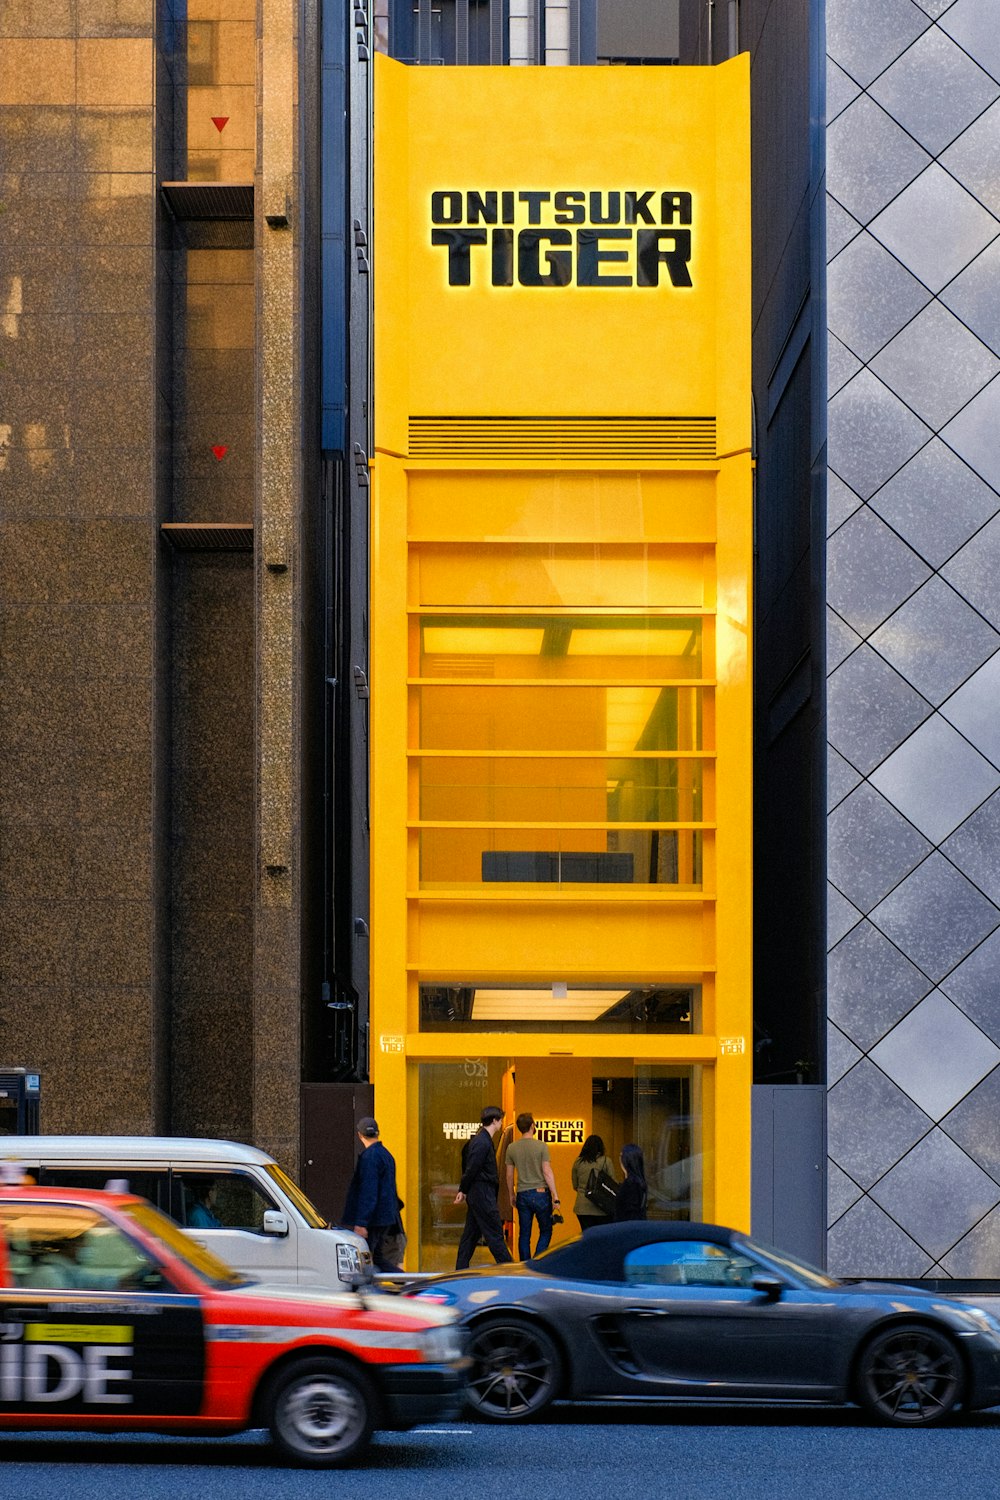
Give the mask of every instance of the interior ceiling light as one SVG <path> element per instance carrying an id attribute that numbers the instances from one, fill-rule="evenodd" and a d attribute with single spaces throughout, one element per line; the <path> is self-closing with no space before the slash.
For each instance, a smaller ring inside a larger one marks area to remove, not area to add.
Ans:
<path id="1" fill-rule="evenodd" d="M 541 655 L 545 630 L 539 628 L 509 627 L 424 626 L 423 633 L 423 650 L 427 654 L 468 655 Z"/>
<path id="2" fill-rule="evenodd" d="M 478 1021 L 488 1020 L 507 1021 L 551 1019 L 560 1021 L 569 1020 L 584 1022 L 595 1021 L 629 994 L 629 990 L 567 988 L 566 998 L 553 998 L 552 988 L 517 989 L 476 988 L 473 998 L 472 1019 Z"/>
<path id="3" fill-rule="evenodd" d="M 569 656 L 668 656 L 681 657 L 691 654 L 695 634 L 688 625 L 681 628 L 660 627 L 594 628 L 574 629 L 566 651 Z"/>

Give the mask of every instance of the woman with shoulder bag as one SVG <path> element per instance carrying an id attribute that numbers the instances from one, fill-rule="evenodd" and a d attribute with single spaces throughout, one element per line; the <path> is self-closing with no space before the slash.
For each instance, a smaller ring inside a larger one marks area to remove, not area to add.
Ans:
<path id="1" fill-rule="evenodd" d="M 574 1208 L 581 1230 L 585 1231 L 599 1224 L 611 1222 L 611 1215 L 586 1195 L 592 1178 L 603 1172 L 614 1181 L 615 1175 L 612 1162 L 606 1154 L 603 1140 L 599 1135 L 591 1134 L 584 1142 L 579 1156 L 572 1166 L 572 1185 L 576 1193 Z"/>

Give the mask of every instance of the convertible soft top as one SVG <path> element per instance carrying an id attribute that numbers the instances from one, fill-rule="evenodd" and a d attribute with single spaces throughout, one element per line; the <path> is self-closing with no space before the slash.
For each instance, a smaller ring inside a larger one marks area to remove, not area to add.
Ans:
<path id="1" fill-rule="evenodd" d="M 719 1225 L 681 1221 L 646 1221 L 596 1226 L 585 1234 L 528 1262 L 530 1269 L 542 1274 L 573 1280 L 621 1282 L 625 1280 L 623 1261 L 627 1253 L 640 1246 L 661 1241 L 696 1241 L 729 1247 L 735 1232 Z"/>

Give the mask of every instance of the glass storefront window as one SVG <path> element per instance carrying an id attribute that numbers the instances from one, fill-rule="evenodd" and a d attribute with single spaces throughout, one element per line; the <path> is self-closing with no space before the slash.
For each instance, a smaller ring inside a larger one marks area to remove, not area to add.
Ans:
<path id="1" fill-rule="evenodd" d="M 689 985 L 591 986 L 560 983 L 548 986 L 448 985 L 420 985 L 420 1029 L 424 1031 L 466 1031 L 577 1032 L 584 1030 L 605 1033 L 660 1034 L 688 1034 L 701 1030 L 701 987 Z"/>
<path id="2" fill-rule="evenodd" d="M 666 753 L 711 748 L 710 738 L 703 727 L 706 690 L 700 687 L 544 683 L 511 685 L 425 684 L 417 688 L 420 750 L 513 752 L 530 751 L 559 753 L 575 751 L 627 756 L 636 751 Z"/>
<path id="3" fill-rule="evenodd" d="M 598 820 L 614 823 L 702 822 L 703 764 L 695 759 L 658 758 L 524 757 L 438 757 L 419 760 L 420 820 L 481 823 L 549 821 L 586 824 Z"/>
<path id="4" fill-rule="evenodd" d="M 462 1170 L 462 1145 L 477 1128 L 482 1106 L 496 1103 L 504 1110 L 505 1128 L 494 1141 L 500 1163 L 518 1111 L 530 1108 L 540 1137 L 549 1145 L 551 1163 L 563 1205 L 564 1224 L 556 1228 L 553 1244 L 578 1233 L 571 1174 L 582 1143 L 591 1133 L 599 1136 L 620 1180 L 620 1154 L 625 1144 L 638 1143 L 645 1157 L 649 1219 L 698 1221 L 711 1216 L 713 1206 L 705 1192 L 712 1175 L 705 1125 L 710 1115 L 710 1068 L 618 1059 L 470 1057 L 449 1061 L 419 1063 L 419 1270 L 452 1270 L 466 1212 L 453 1202 Z M 492 1263 L 487 1250 L 477 1250 L 472 1265 Z M 503 1220 L 513 1215 L 501 1189 L 499 1204 Z"/>
<path id="5" fill-rule="evenodd" d="M 595 885 L 664 885 L 693 890 L 702 888 L 703 842 L 706 836 L 698 829 L 609 829 L 526 827 L 511 829 L 482 826 L 421 828 L 419 832 L 420 888 L 492 884 Z"/>
<path id="6" fill-rule="evenodd" d="M 425 678 L 516 679 L 529 678 L 698 679 L 703 676 L 703 620 L 698 617 L 621 615 L 487 615 L 424 616 L 421 623 L 419 675 Z"/>

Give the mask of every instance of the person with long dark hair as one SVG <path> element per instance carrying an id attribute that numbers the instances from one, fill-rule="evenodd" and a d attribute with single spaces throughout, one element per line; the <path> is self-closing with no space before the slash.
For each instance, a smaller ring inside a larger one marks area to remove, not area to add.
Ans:
<path id="1" fill-rule="evenodd" d="M 642 1149 L 633 1143 L 623 1147 L 620 1158 L 624 1179 L 618 1190 L 616 1203 L 615 1222 L 646 1221 L 648 1191 Z"/>
<path id="2" fill-rule="evenodd" d="M 576 1193 L 574 1209 L 582 1232 L 598 1224 L 610 1222 L 608 1214 L 586 1197 L 586 1189 L 593 1173 L 603 1171 L 616 1180 L 613 1164 L 606 1154 L 604 1142 L 599 1135 L 591 1133 L 583 1143 L 579 1156 L 572 1166 L 572 1185 Z"/>

